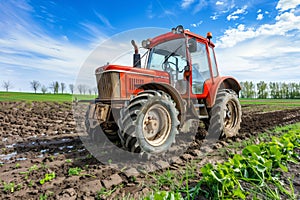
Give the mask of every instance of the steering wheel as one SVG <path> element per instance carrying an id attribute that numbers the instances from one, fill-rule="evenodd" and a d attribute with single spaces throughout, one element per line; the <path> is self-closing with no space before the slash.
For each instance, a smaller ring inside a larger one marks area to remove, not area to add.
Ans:
<path id="1" fill-rule="evenodd" d="M 176 64 L 172 62 L 167 61 L 163 63 L 162 64 L 162 69 L 165 71 L 170 72 L 175 71 L 176 67 Z M 171 64 L 174 65 L 175 69 L 174 70 L 171 66 Z"/>

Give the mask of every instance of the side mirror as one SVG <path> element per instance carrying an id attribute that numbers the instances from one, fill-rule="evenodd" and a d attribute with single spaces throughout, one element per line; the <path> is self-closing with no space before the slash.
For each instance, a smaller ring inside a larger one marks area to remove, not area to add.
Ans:
<path id="1" fill-rule="evenodd" d="M 196 52 L 197 50 L 197 42 L 195 38 L 192 38 L 188 40 L 188 48 L 190 53 Z"/>

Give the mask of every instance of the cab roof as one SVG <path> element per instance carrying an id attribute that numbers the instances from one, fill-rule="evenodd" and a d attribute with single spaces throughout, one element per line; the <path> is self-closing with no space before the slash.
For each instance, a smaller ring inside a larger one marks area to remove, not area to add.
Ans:
<path id="1" fill-rule="evenodd" d="M 208 43 L 208 39 L 195 33 L 191 32 L 188 30 L 184 30 L 184 32 L 182 33 L 177 33 L 169 32 L 158 36 L 151 39 L 150 40 L 151 42 L 149 47 L 151 48 L 157 45 L 158 44 L 171 40 L 175 39 L 184 38 L 187 36 L 190 38 L 196 38 L 196 39 L 206 43 Z M 215 47 L 215 45 L 210 41 L 209 45 L 213 47 Z"/>

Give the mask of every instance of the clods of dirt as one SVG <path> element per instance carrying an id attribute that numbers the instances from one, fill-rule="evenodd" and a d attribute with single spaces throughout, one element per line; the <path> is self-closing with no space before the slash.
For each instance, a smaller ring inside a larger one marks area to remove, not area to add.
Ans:
<path id="1" fill-rule="evenodd" d="M 103 164 L 93 157 L 83 144 L 77 132 L 71 103 L 60 103 L 62 104 L 35 102 L 0 102 L 0 179 L 1 183 L 0 192 L 0 199 L 34 199 L 47 196 L 47 199 L 93 199 L 97 196 L 101 198 L 125 197 L 131 194 L 137 198 L 147 194 L 150 190 L 146 186 L 149 182 L 142 169 L 130 167 L 119 169 L 114 167 L 113 159 L 109 165 Z M 185 168 L 187 162 L 201 158 L 198 164 L 203 165 L 209 162 L 218 162 L 221 157 L 215 157 L 212 161 L 210 157 L 205 157 L 201 155 L 213 154 L 220 149 L 226 149 L 228 144 L 232 141 L 242 141 L 250 136 L 272 128 L 276 126 L 300 122 L 300 108 L 278 111 L 264 112 L 265 106 L 260 111 L 259 107 L 253 107 L 253 112 L 247 107 L 243 113 L 240 135 L 230 139 L 222 140 L 211 146 L 202 136 L 206 134 L 204 129 L 196 135 L 194 141 L 186 152 L 179 157 L 171 157 L 171 165 L 164 160 L 159 160 L 155 163 L 145 163 L 145 167 L 158 169 L 157 174 L 161 173 L 167 168 L 174 171 Z M 296 190 L 300 190 L 300 183 L 298 165 L 291 165 L 291 170 L 287 176 L 294 176 L 293 184 Z M 112 195 L 108 196 L 111 191 Z"/>

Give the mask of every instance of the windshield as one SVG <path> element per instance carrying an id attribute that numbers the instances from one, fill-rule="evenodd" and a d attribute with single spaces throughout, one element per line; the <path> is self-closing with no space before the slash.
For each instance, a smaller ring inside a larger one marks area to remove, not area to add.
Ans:
<path id="1" fill-rule="evenodd" d="M 186 52 L 186 38 L 181 38 L 172 40 L 159 44 L 151 49 L 149 54 L 149 58 L 147 67 L 148 69 L 164 71 L 168 72 L 170 76 L 170 84 L 172 85 L 182 94 L 186 93 L 187 84 L 184 78 L 184 70 L 187 65 Z"/>
<path id="2" fill-rule="evenodd" d="M 147 68 L 149 69 L 158 70 L 162 70 L 166 71 L 169 67 L 170 68 L 174 70 L 182 71 L 187 64 L 186 53 L 186 49 L 185 38 L 179 38 L 181 39 L 176 39 L 172 40 L 159 44 L 151 49 L 148 62 Z"/>

